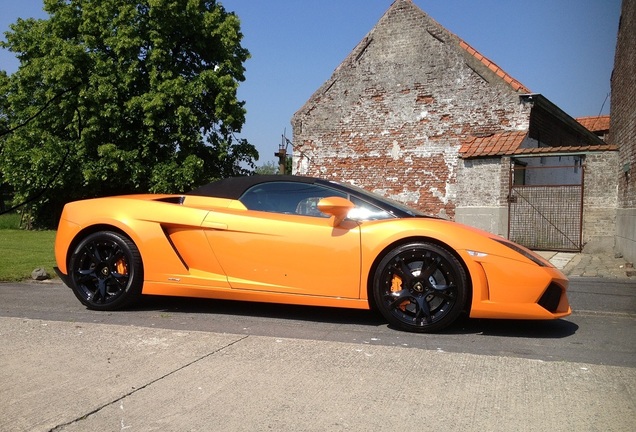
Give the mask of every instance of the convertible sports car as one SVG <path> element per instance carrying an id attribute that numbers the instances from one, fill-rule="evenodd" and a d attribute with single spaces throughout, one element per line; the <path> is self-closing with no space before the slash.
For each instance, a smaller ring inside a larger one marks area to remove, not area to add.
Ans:
<path id="1" fill-rule="evenodd" d="M 348 184 L 307 177 L 274 175 L 239 177 L 220 180 L 183 195 L 134 195 L 93 199 L 66 204 L 60 220 L 55 246 L 57 273 L 86 307 L 98 310 L 113 310 L 129 306 L 143 294 L 196 297 L 366 309 L 376 308 L 394 328 L 417 332 L 434 332 L 445 328 L 463 314 L 478 318 L 555 319 L 571 314 L 566 292 L 568 279 L 539 255 L 501 237 L 453 222 L 427 216 L 405 206 Z"/>

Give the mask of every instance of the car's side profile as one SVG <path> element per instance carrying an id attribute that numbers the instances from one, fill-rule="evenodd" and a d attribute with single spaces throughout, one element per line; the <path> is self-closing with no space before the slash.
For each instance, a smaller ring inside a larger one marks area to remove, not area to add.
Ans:
<path id="1" fill-rule="evenodd" d="M 402 205 L 345 184 L 312 178 L 291 176 L 253 176 L 221 180 L 184 195 L 135 195 L 94 199 L 66 204 L 60 221 L 55 249 L 59 275 L 83 304 L 92 309 L 107 310 L 123 308 L 135 302 L 142 294 L 198 297 L 352 308 L 377 308 L 391 325 L 404 330 L 423 332 L 439 331 L 452 323 L 463 313 L 482 318 L 553 319 L 570 314 L 566 292 L 569 281 L 562 273 L 538 255 L 503 238 L 460 224 L 427 216 Z"/>

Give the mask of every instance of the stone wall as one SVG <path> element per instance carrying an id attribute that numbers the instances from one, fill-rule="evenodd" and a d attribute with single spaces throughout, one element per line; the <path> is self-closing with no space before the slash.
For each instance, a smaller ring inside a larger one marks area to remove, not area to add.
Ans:
<path id="1" fill-rule="evenodd" d="M 618 204 L 616 234 L 616 250 L 623 255 L 628 261 L 636 262 L 636 76 L 634 72 L 636 68 L 636 1 L 630 0 L 623 0 L 611 85 L 612 86 L 610 135 L 609 142 L 619 146 L 618 169 Z"/>
<path id="2" fill-rule="evenodd" d="M 583 216 L 582 239 L 585 252 L 600 252 L 610 254 L 614 251 L 617 209 L 617 188 L 615 178 L 615 168 L 618 162 L 618 152 L 607 152 L 592 153 L 585 156 L 585 172 L 583 206 Z"/>
<path id="3" fill-rule="evenodd" d="M 507 194 L 509 189 L 510 161 L 508 157 L 498 158 L 464 159 L 459 162 L 457 189 L 461 191 L 457 198 L 457 204 L 455 216 L 455 221 L 478 228 L 507 238 L 508 232 L 508 211 Z"/>
<path id="4" fill-rule="evenodd" d="M 529 108 L 520 103 L 518 94 L 509 84 L 496 75 L 460 46 L 460 40 L 433 20 L 409 0 L 397 0 L 373 29 L 335 71 L 333 75 L 293 117 L 294 151 L 294 173 L 343 180 L 390 197 L 427 212 L 453 218 L 458 194 L 457 186 L 458 152 L 462 140 L 470 134 L 489 133 L 510 130 L 522 130 L 528 128 Z"/>
<path id="5" fill-rule="evenodd" d="M 458 179 L 457 188 L 462 192 L 457 196 L 456 221 L 485 230 L 508 238 L 508 208 L 507 197 L 509 191 L 510 157 L 502 158 L 487 158 L 460 160 L 458 170 Z M 618 158 L 618 152 L 606 152 L 590 153 L 585 156 L 585 171 L 583 195 L 583 213 L 582 240 L 585 252 L 613 254 L 615 226 L 617 217 L 617 200 L 615 176 L 615 168 Z M 540 184 L 552 184 L 548 181 Z"/>

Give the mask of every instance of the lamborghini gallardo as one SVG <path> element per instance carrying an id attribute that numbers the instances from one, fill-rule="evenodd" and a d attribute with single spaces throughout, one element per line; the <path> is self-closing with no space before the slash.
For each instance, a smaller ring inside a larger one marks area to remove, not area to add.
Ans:
<path id="1" fill-rule="evenodd" d="M 463 315 L 480 318 L 529 319 L 557 319 L 571 314 L 566 292 L 569 280 L 543 257 L 502 237 L 444 219 L 428 216 L 394 201 L 341 182 L 298 176 L 263 175 L 230 178 L 211 183 L 186 194 L 162 195 L 152 194 L 106 197 L 68 203 L 63 210 L 55 242 L 56 272 L 84 306 L 97 310 L 115 310 L 130 306 L 143 295 L 180 296 L 378 310 L 393 328 L 417 332 L 439 332 Z"/>

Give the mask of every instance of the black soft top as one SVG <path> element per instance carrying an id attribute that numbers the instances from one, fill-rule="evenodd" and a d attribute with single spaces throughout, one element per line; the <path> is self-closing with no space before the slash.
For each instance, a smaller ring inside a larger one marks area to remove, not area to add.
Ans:
<path id="1" fill-rule="evenodd" d="M 291 175 L 254 175 L 250 176 L 234 177 L 227 178 L 204 185 L 186 194 L 187 195 L 192 195 L 214 197 L 232 199 L 237 199 L 241 197 L 243 193 L 254 185 L 271 182 L 279 182 L 283 181 L 287 182 L 308 183 L 312 184 L 320 181 L 317 178 Z"/>

